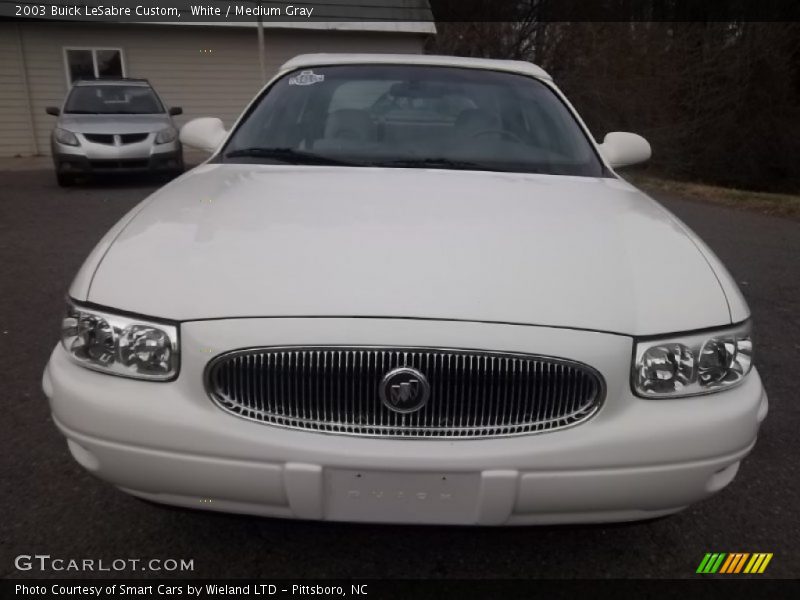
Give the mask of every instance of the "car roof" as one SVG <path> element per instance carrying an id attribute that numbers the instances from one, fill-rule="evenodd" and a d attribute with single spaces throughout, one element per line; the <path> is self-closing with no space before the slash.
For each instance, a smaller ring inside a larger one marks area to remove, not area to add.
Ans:
<path id="1" fill-rule="evenodd" d="M 355 53 L 347 54 L 317 53 L 296 56 L 283 64 L 281 70 L 285 71 L 312 67 L 354 64 L 389 64 L 410 65 L 445 66 L 502 71 L 522 74 L 546 80 L 552 81 L 552 77 L 542 68 L 532 63 L 524 61 L 491 59 L 434 55 L 402 54 L 361 54 Z"/>
<path id="2" fill-rule="evenodd" d="M 150 87 L 150 82 L 146 79 L 111 78 L 104 78 L 96 79 L 80 79 L 74 82 L 73 86 L 111 85 L 139 86 L 144 87 Z"/>

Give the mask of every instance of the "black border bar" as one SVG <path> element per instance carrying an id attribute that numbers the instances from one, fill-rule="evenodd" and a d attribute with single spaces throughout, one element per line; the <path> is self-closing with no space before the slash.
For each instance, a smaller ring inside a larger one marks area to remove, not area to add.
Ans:
<path id="1" fill-rule="evenodd" d="M 797 597 L 800 590 L 799 580 L 772 580 L 759 576 L 695 576 L 686 580 L 602 580 L 580 579 L 570 580 L 498 579 L 365 579 L 309 580 L 263 579 L 259 580 L 163 579 L 153 580 L 75 579 L 9 579 L 3 581 L 0 590 L 3 598 L 58 598 L 62 600 L 93 598 L 149 598 L 180 599 L 197 598 L 204 600 L 239 598 L 278 600 L 303 597 L 320 598 L 344 598 L 358 600 L 416 600 L 426 598 L 468 600 L 490 598 L 545 598 L 549 600 L 603 597 L 665 599 L 735 598 L 740 597 L 769 598 Z M 131 589 L 122 594 L 123 585 Z M 237 596 L 236 590 L 248 590 Z"/>
<path id="2" fill-rule="evenodd" d="M 800 3 L 796 0 L 300 0 L 296 2 L 277 0 L 39 0 L 0 0 L 0 19 L 158 23 L 252 23 L 259 19 L 264 22 L 357 22 L 362 21 L 385 22 L 622 22 L 800 22 Z"/>

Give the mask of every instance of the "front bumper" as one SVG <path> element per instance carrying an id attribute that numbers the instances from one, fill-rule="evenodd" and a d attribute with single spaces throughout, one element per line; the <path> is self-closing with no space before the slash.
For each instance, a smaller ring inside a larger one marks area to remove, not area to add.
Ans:
<path id="1" fill-rule="evenodd" d="M 100 374 L 75 365 L 60 346 L 55 349 L 44 376 L 44 388 L 51 402 L 54 420 L 66 437 L 74 458 L 89 471 L 131 493 L 160 502 L 196 508 L 281 517 L 380 522 L 479 524 L 486 525 L 618 521 L 648 518 L 674 512 L 725 487 L 734 478 L 741 459 L 752 449 L 759 425 L 767 413 L 767 400 L 756 371 L 739 387 L 714 395 L 666 401 L 642 400 L 631 395 L 628 380 L 632 339 L 615 335 L 537 327 L 373 319 L 244 319 L 181 324 L 182 360 L 180 377 L 171 383 L 150 383 Z M 322 344 L 372 345 L 389 343 L 404 346 L 476 347 L 568 357 L 595 366 L 605 377 L 609 393 L 602 409 L 592 420 L 567 430 L 505 438 L 470 440 L 398 440 L 354 437 L 285 429 L 248 421 L 224 413 L 213 404 L 202 387 L 202 370 L 209 359 L 222 352 L 247 346 Z"/>
<path id="2" fill-rule="evenodd" d="M 134 172 L 158 172 L 182 170 L 184 166 L 181 143 L 177 140 L 163 144 L 154 144 L 155 133 L 150 133 L 146 139 L 140 142 L 118 145 L 95 143 L 88 140 L 80 134 L 76 134 L 79 140 L 80 146 L 69 146 L 51 139 L 51 151 L 55 168 L 58 173 L 78 175 L 96 173 L 125 171 Z"/>

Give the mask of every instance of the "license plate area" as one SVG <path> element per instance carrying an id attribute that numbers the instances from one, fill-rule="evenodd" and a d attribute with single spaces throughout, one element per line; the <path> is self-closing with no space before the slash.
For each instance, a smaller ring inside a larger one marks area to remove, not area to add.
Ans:
<path id="1" fill-rule="evenodd" d="M 332 520 L 357 521 L 402 522 L 462 524 L 475 523 L 481 480 L 480 473 L 381 471 L 334 469 L 325 469 L 326 517 Z"/>

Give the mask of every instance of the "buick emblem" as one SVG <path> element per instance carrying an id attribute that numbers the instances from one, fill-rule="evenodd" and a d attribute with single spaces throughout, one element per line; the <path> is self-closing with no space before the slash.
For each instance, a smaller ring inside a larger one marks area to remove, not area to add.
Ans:
<path id="1" fill-rule="evenodd" d="M 417 370 L 409 367 L 402 367 L 389 371 L 380 382 L 379 393 L 383 404 L 392 411 L 400 413 L 411 413 L 419 410 L 424 407 L 428 400 L 430 393 L 430 386 L 425 376 Z"/>

